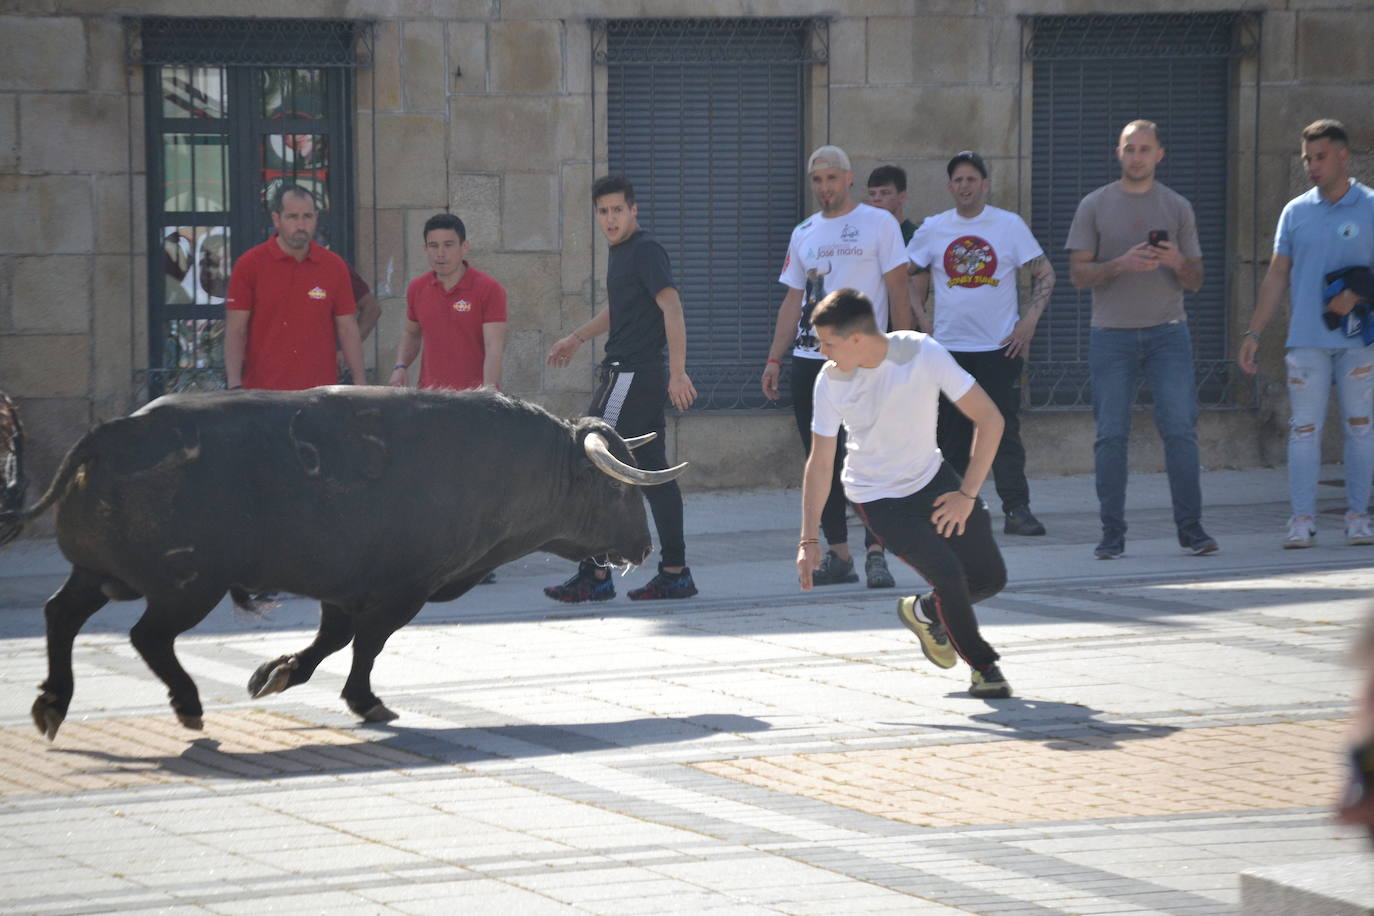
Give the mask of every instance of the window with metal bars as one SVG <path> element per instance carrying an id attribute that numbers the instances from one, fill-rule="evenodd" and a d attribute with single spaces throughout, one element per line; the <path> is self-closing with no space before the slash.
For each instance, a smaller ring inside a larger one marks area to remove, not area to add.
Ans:
<path id="1" fill-rule="evenodd" d="M 802 182 L 805 89 L 809 66 L 825 59 L 825 22 L 811 19 L 638 19 L 595 22 L 595 62 L 607 67 L 606 131 L 610 171 L 626 175 L 635 186 L 640 221 L 668 250 L 684 305 L 688 338 L 688 369 L 699 392 L 698 407 L 710 410 L 767 406 L 758 384 L 783 290 L 777 280 L 792 229 L 803 215 Z"/>
<path id="2" fill-rule="evenodd" d="M 1060 278 L 1031 347 L 1026 390 L 1030 408 L 1087 408 L 1091 403 L 1087 357 L 1092 293 L 1071 287 L 1064 243 L 1078 203 L 1088 192 L 1121 176 L 1113 151 L 1122 126 L 1138 117 L 1159 123 L 1166 154 L 1157 171 L 1158 180 L 1187 198 L 1195 210 L 1206 278 L 1201 291 L 1186 297 L 1200 404 L 1210 407 L 1234 406 L 1254 397 L 1231 363 L 1226 345 L 1231 253 L 1226 211 L 1231 192 L 1228 163 L 1233 152 L 1234 59 L 1256 52 L 1256 20 L 1252 14 L 1204 13 L 1155 15 L 1033 16 L 1026 20 L 1033 85 L 1030 152 L 1031 226 Z M 1148 403 L 1148 390 L 1137 392 L 1137 403 Z"/>
<path id="3" fill-rule="evenodd" d="M 223 302 L 234 257 L 271 235 L 270 202 L 282 184 L 298 184 L 314 193 L 321 213 L 317 241 L 350 259 L 353 247 L 352 68 L 358 64 L 361 27 L 349 22 L 294 20 L 185 19 L 149 17 L 132 23 L 131 59 L 144 65 L 149 251 L 149 314 L 147 394 L 219 388 L 223 385 Z"/>

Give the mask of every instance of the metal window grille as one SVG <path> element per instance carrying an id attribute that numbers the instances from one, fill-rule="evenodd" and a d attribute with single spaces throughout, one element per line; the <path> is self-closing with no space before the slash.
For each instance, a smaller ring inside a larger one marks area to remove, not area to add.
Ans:
<path id="1" fill-rule="evenodd" d="M 768 406 L 757 385 L 782 293 L 777 278 L 791 231 L 802 215 L 802 170 L 805 86 L 809 66 L 826 61 L 828 34 L 824 20 L 794 19 L 723 19 L 605 20 L 594 23 L 594 61 L 607 67 L 607 157 L 611 171 L 624 174 L 635 184 L 641 223 L 663 243 L 671 256 L 687 319 L 689 370 L 700 395 L 697 405 L 708 410 Z"/>
<path id="2" fill-rule="evenodd" d="M 1032 68 L 1032 117 L 1030 150 L 1032 230 L 1052 260 L 1060 280 L 1030 351 L 1026 391 L 1030 408 L 1084 408 L 1092 403 L 1087 358 L 1091 295 L 1068 284 L 1068 257 L 1063 245 L 1079 201 L 1090 191 L 1119 177 L 1119 166 L 1111 152 L 1123 124 L 1140 117 L 1159 123 L 1166 154 L 1156 176 L 1191 202 L 1196 215 L 1206 278 L 1200 292 L 1186 296 L 1200 404 L 1207 407 L 1234 407 L 1254 403 L 1254 386 L 1231 364 L 1227 348 L 1227 310 L 1232 257 L 1226 211 L 1231 191 L 1228 164 L 1232 152 L 1234 59 L 1255 53 L 1258 46 L 1258 18 L 1251 13 L 1035 16 L 1023 20 L 1029 36 L 1024 49 Z M 1148 403 L 1148 390 L 1137 391 L 1137 404 Z"/>
<path id="3" fill-rule="evenodd" d="M 223 304 L 234 257 L 271 235 L 268 202 L 283 183 L 300 184 L 315 193 L 321 212 L 318 241 L 349 258 L 353 248 L 353 165 L 352 154 L 353 68 L 370 59 L 370 31 L 363 23 L 305 20 L 184 19 L 150 17 L 127 21 L 130 61 L 143 64 L 148 186 L 148 370 L 136 373 L 135 386 L 149 397 L 172 391 L 215 389 L 223 386 Z"/>

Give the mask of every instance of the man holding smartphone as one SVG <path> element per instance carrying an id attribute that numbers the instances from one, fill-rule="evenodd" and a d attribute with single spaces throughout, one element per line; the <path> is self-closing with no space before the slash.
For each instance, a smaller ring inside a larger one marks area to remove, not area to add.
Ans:
<path id="1" fill-rule="evenodd" d="M 1123 128 L 1116 151 L 1122 178 L 1090 193 L 1080 202 L 1065 244 L 1070 253 L 1070 277 L 1074 288 L 1093 290 L 1089 358 L 1096 426 L 1095 471 L 1103 533 L 1094 553 L 1098 559 L 1114 559 L 1124 554 L 1126 526 L 1124 514 L 1129 436 L 1136 383 L 1142 369 L 1152 391 L 1153 417 L 1163 443 L 1179 545 L 1194 556 L 1215 552 L 1219 546 L 1201 527 L 1200 459 L 1196 431 L 1197 408 L 1191 342 L 1184 309 L 1184 291 L 1196 292 L 1203 283 L 1203 266 L 1193 209 L 1187 200 L 1155 179 L 1156 168 L 1164 155 L 1156 123 L 1136 119 Z"/>

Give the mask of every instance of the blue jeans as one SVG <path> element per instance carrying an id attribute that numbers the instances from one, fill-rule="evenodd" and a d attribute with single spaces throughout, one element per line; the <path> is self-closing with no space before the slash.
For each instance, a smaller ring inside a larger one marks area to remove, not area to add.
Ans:
<path id="1" fill-rule="evenodd" d="M 1374 412 L 1374 345 L 1358 348 L 1295 348 L 1287 350 L 1286 361 L 1291 414 L 1288 448 L 1290 499 L 1294 517 L 1315 517 L 1323 422 L 1326 417 L 1329 394 L 1334 379 L 1338 395 L 1340 414 L 1344 421 L 1344 465 L 1348 513 L 1367 514 L 1374 467 L 1374 436 L 1371 432 L 1371 416 Z"/>
<path id="2" fill-rule="evenodd" d="M 1174 517 L 1183 544 L 1200 528 L 1201 506 L 1199 450 L 1195 427 L 1198 412 L 1190 336 L 1186 323 L 1181 321 L 1140 329 L 1091 329 L 1089 358 L 1097 436 L 1094 449 L 1096 484 L 1104 537 L 1123 537 L 1127 528 L 1123 513 L 1128 473 L 1128 445 L 1135 388 L 1142 368 L 1153 395 L 1153 419 L 1163 442 Z"/>

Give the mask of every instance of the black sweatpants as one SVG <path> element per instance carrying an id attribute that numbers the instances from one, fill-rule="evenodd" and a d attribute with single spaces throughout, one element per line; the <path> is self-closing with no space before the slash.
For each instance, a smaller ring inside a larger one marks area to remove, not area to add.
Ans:
<path id="1" fill-rule="evenodd" d="M 795 419 L 805 452 L 809 458 L 811 446 L 811 425 L 814 407 L 814 390 L 815 380 L 826 360 L 798 357 L 793 354 L 790 385 Z M 831 487 L 819 521 L 828 545 L 847 544 L 849 531 L 845 520 L 846 504 L 841 477 L 845 453 L 845 432 L 842 426 L 838 435 Z M 866 549 L 878 543 L 878 539 L 866 528 L 864 541 Z"/>
<path id="2" fill-rule="evenodd" d="M 959 489 L 963 480 L 944 462 L 935 476 L 923 489 L 903 498 L 877 500 L 855 505 L 883 546 L 917 571 L 933 588 L 931 604 L 957 652 L 971 667 L 980 668 L 997 661 L 1000 655 L 982 638 L 972 605 L 998 593 L 1006 584 L 1006 567 L 993 536 L 988 509 L 982 499 L 978 499 L 961 535 L 943 537 L 930 520 L 938 495 Z"/>
<path id="3" fill-rule="evenodd" d="M 1004 420 L 1004 429 L 992 467 L 992 473 L 1004 513 L 1013 509 L 1030 506 L 1029 488 L 1025 472 L 1026 453 L 1020 436 L 1019 415 L 1023 361 L 1022 357 L 1008 358 L 1001 349 L 987 352 L 950 352 L 955 361 L 971 375 L 998 408 Z M 972 447 L 973 425 L 942 393 L 939 403 L 937 440 L 942 454 L 960 476 L 966 472 Z"/>
<path id="4" fill-rule="evenodd" d="M 601 417 L 625 439 L 652 432 L 657 434 L 653 441 L 635 450 L 634 455 L 638 466 L 650 471 L 667 468 L 664 405 L 667 398 L 667 373 L 664 367 L 625 369 L 613 363 L 598 367 L 595 388 L 587 415 Z M 649 504 L 659 539 L 662 565 L 670 567 L 685 566 L 685 541 L 683 531 L 683 506 L 680 488 L 675 480 L 664 484 L 641 488 Z"/>

